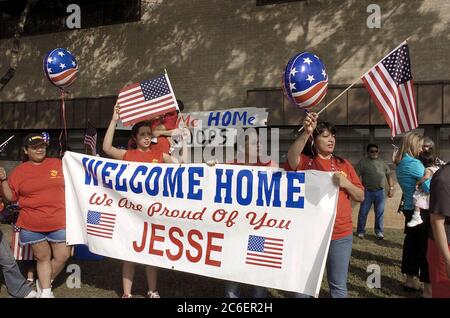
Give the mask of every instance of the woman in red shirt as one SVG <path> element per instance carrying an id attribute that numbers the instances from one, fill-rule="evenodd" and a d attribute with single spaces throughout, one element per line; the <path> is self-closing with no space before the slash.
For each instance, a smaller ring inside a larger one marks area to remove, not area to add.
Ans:
<path id="1" fill-rule="evenodd" d="M 136 149 L 125 150 L 113 147 L 112 143 L 117 122 L 120 118 L 118 112 L 118 104 L 114 109 L 112 118 L 103 142 L 103 151 L 110 157 L 114 159 L 137 162 L 160 163 L 180 163 L 177 159 L 166 153 L 160 151 L 156 151 L 151 148 L 152 133 L 150 121 L 142 121 L 135 124 L 132 128 L 131 135 Z M 122 271 L 123 294 L 122 298 L 132 298 L 131 292 L 136 263 L 124 261 Z M 147 298 L 160 298 L 159 294 L 156 290 L 157 282 L 157 269 L 153 266 L 145 265 L 148 288 Z M 186 146 L 184 141 L 183 146 L 183 153 L 186 154 Z"/>
<path id="2" fill-rule="evenodd" d="M 352 211 L 350 199 L 359 202 L 364 201 L 364 188 L 353 167 L 348 161 L 334 155 L 336 130 L 334 126 L 328 123 L 324 122 L 317 124 L 318 114 L 309 112 L 303 122 L 304 133 L 300 135 L 288 151 L 288 161 L 286 167 L 287 170 L 307 170 L 312 169 L 317 170 L 334 172 L 333 177 L 333 181 L 339 188 L 339 194 L 336 215 L 331 242 L 327 259 L 327 275 L 331 296 L 334 298 L 343 298 L 347 297 L 347 282 L 348 270 L 352 247 L 352 234 L 353 230 L 352 221 Z M 302 155 L 303 149 L 312 151 L 311 156 Z M 306 147 L 306 145 L 312 135 L 312 143 Z"/>
<path id="3" fill-rule="evenodd" d="M 25 162 L 16 167 L 8 179 L 3 168 L 0 168 L 0 179 L 5 198 L 11 202 L 19 202 L 20 212 L 16 225 L 21 228 L 19 238 L 21 245 L 31 244 L 32 250 L 37 262 L 37 271 L 39 280 L 37 287 L 43 289 L 38 297 L 45 298 L 53 298 L 54 296 L 51 290 L 51 283 L 64 267 L 67 260 L 70 256 L 70 247 L 66 245 L 66 232 L 64 180 L 62 165 L 62 160 L 55 158 L 46 158 L 46 149 L 48 144 L 40 134 L 30 134 L 25 137 L 23 150 L 27 158 Z"/>

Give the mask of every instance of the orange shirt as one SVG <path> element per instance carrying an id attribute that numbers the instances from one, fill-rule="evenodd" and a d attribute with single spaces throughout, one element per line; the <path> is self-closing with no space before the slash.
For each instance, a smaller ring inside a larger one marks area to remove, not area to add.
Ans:
<path id="1" fill-rule="evenodd" d="M 23 163 L 16 167 L 11 174 L 8 180 L 14 197 L 13 201 L 18 201 L 20 210 L 16 226 L 36 232 L 49 232 L 66 228 L 64 179 L 62 165 L 62 160 L 55 158 L 46 158 L 41 164 L 37 165 L 30 162 Z"/>
<path id="2" fill-rule="evenodd" d="M 309 170 L 332 171 L 332 163 L 334 166 L 334 171 L 343 173 L 351 183 L 362 190 L 364 190 L 364 188 L 352 165 L 346 160 L 341 163 L 335 157 L 331 160 L 323 159 L 315 156 L 314 160 L 305 155 L 301 154 L 301 162 L 295 170 L 298 171 L 303 170 Z M 333 229 L 332 240 L 336 240 L 352 234 L 353 230 L 352 219 L 352 208 L 349 194 L 345 190 L 340 188 L 339 193 L 335 223 Z M 286 162 L 285 167 L 286 170 L 290 171 L 294 170 L 290 166 L 288 162 Z"/>
<path id="3" fill-rule="evenodd" d="M 152 150 L 152 149 L 146 152 L 141 151 L 137 149 L 132 149 L 134 150 L 128 150 L 125 154 L 122 160 L 136 162 L 159 163 L 163 163 L 163 153 L 158 151 Z"/>
<path id="4" fill-rule="evenodd" d="M 157 143 L 152 143 L 149 150 L 168 154 L 170 153 L 170 147 L 171 147 L 168 137 L 162 136 L 158 137 L 157 138 Z"/>

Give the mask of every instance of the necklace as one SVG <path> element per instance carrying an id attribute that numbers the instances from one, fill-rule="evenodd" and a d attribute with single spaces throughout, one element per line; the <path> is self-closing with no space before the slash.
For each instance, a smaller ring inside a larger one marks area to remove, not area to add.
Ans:
<path id="1" fill-rule="evenodd" d="M 335 160 L 334 161 L 334 157 L 332 154 L 330 159 L 331 167 L 331 171 L 336 171 L 334 162 Z M 308 161 L 308 166 L 311 167 L 313 162 L 316 158 L 315 156 L 314 158 L 310 158 L 309 163 Z"/>

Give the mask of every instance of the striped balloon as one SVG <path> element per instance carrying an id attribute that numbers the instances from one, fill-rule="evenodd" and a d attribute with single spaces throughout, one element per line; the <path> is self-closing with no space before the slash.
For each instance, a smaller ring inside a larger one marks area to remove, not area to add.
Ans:
<path id="1" fill-rule="evenodd" d="M 66 88 L 72 84 L 76 80 L 77 76 L 78 68 L 78 64 L 75 58 L 69 50 L 62 48 L 57 48 L 48 52 L 45 56 L 43 60 L 43 66 L 44 72 L 47 78 L 51 83 L 57 87 L 62 89 Z"/>
<path id="2" fill-rule="evenodd" d="M 286 97 L 297 107 L 305 109 L 310 108 L 320 103 L 327 93 L 328 81 L 328 76 L 324 65 L 318 56 L 308 52 L 301 52 L 292 57 L 287 64 L 283 78 L 283 87 Z"/>

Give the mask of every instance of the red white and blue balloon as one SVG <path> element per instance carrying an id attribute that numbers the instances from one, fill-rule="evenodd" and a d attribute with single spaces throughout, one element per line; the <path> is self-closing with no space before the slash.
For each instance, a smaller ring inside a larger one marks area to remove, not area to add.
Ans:
<path id="1" fill-rule="evenodd" d="M 320 103 L 327 93 L 328 81 L 328 76 L 324 65 L 317 55 L 307 52 L 301 52 L 292 57 L 287 64 L 283 78 L 283 88 L 286 96 L 292 103 L 300 108 L 310 108 Z"/>
<path id="2" fill-rule="evenodd" d="M 54 85 L 61 89 L 63 89 L 71 85 L 76 80 L 78 69 L 78 64 L 75 58 L 70 51 L 64 48 L 57 48 L 48 52 L 45 56 L 43 60 L 43 66 L 44 72 L 48 80 Z"/>

